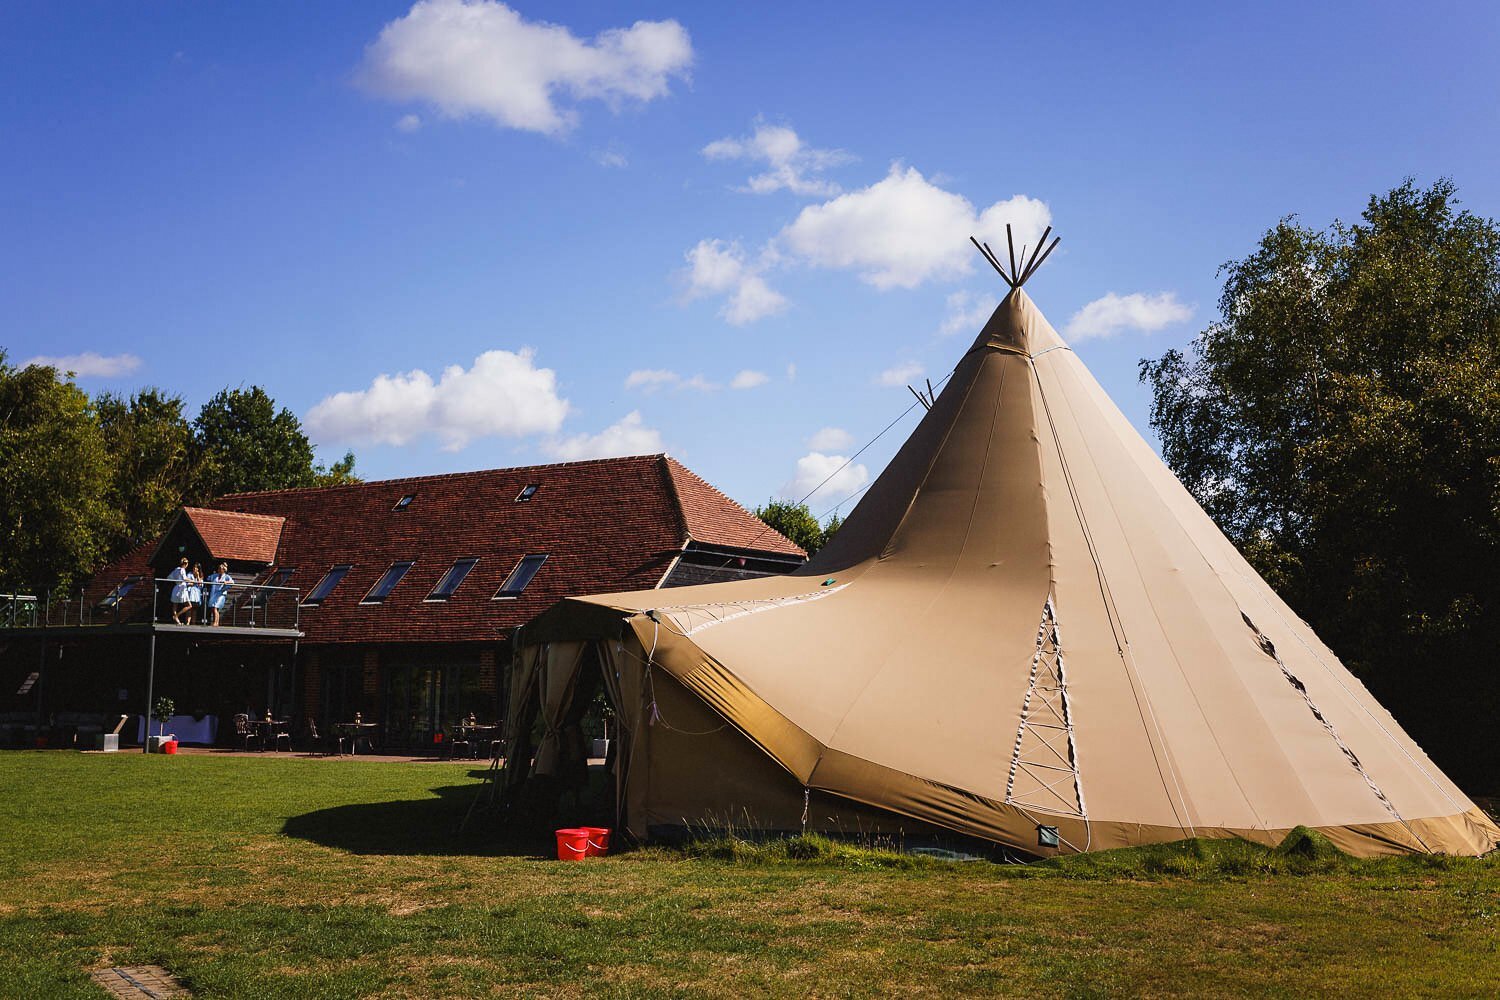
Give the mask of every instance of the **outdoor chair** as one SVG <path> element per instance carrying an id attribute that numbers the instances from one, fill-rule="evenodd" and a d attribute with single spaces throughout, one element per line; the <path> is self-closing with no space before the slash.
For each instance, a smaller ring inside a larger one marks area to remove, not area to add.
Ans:
<path id="1" fill-rule="evenodd" d="M 457 755 L 457 747 L 461 745 L 464 749 L 466 755 L 472 755 L 473 751 L 470 736 L 465 728 L 460 725 L 447 730 L 445 742 L 446 748 L 446 755 L 450 760 Z"/>
<path id="2" fill-rule="evenodd" d="M 269 732 L 269 739 L 272 745 L 271 750 L 280 751 L 280 741 L 285 740 L 287 752 L 291 752 L 293 748 L 292 736 L 289 725 L 275 724 Z"/>
<path id="3" fill-rule="evenodd" d="M 303 728 L 303 736 L 309 752 L 317 752 L 320 748 L 320 735 L 314 718 L 310 716 L 305 718 Z M 322 751 L 326 754 L 326 749 Z"/>
<path id="4" fill-rule="evenodd" d="M 264 738 L 250 723 L 248 713 L 239 713 L 234 716 L 235 734 L 241 739 L 244 752 L 249 752 L 249 742 L 253 739 L 259 742 L 262 750 L 264 749 Z"/>

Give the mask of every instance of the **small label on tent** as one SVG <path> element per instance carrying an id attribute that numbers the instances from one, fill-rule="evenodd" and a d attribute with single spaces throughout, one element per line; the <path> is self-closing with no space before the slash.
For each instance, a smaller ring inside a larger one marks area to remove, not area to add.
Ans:
<path id="1" fill-rule="evenodd" d="M 822 582 L 821 586 L 826 587 L 834 585 L 836 582 L 836 578 L 831 577 L 826 579 Z"/>
<path id="2" fill-rule="evenodd" d="M 18 689 L 16 695 L 26 695 L 33 687 L 39 678 L 39 672 L 34 671 L 27 676 Z"/>

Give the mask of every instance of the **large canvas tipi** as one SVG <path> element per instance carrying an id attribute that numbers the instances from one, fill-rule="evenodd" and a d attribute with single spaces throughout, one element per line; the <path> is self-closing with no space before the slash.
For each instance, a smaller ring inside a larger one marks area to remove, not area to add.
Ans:
<path id="1" fill-rule="evenodd" d="M 910 437 L 828 546 L 796 574 L 733 583 L 575 598 L 556 606 L 522 630 L 511 681 L 513 760 L 527 761 L 526 732 L 542 732 L 534 768 L 512 767 L 512 782 L 560 768 L 586 692 L 601 685 L 618 712 L 620 743 L 613 757 L 621 824 L 642 838 L 661 827 L 731 824 L 781 830 L 949 830 L 1041 854 L 1093 850 L 1200 836 L 1276 841 L 1297 825 L 1313 826 L 1352 854 L 1431 852 L 1478 855 L 1500 845 L 1500 831 L 1427 757 L 1339 660 L 1253 570 L 1129 423 L 1023 290 L 1025 271 L 1002 272 L 1013 287 L 966 352 Z"/>

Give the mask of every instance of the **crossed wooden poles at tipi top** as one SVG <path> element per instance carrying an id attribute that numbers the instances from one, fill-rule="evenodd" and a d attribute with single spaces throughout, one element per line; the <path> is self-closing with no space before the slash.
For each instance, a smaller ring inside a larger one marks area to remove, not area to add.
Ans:
<path id="1" fill-rule="evenodd" d="M 1021 255 L 1023 267 L 1018 270 L 1016 264 L 1016 256 L 1010 224 L 1006 224 L 1006 231 L 1010 265 L 1009 272 L 1005 269 L 987 243 L 982 243 L 972 236 L 971 241 L 1001 277 L 1012 289 L 1020 288 L 1047 258 L 1060 241 L 1060 237 L 1054 238 L 1052 243 L 1043 251 L 1043 247 L 1052 231 L 1052 227 L 1048 226 L 1042 236 L 1029 261 L 1025 258 L 1027 247 L 1023 244 Z"/>
<path id="2" fill-rule="evenodd" d="M 1021 255 L 1023 266 L 1018 271 L 1011 225 L 1005 224 L 1010 262 L 1009 272 L 1003 267 L 987 243 L 982 243 L 971 235 L 970 240 L 1011 289 L 1019 288 L 1041 265 L 1060 242 L 1060 237 L 1054 238 L 1051 244 L 1042 249 L 1052 231 L 1051 225 L 1046 228 L 1030 260 L 1026 259 L 1027 246 L 1023 244 Z M 935 393 L 929 379 L 926 393 L 909 385 L 908 389 L 924 408 L 930 410 L 935 401 Z"/>

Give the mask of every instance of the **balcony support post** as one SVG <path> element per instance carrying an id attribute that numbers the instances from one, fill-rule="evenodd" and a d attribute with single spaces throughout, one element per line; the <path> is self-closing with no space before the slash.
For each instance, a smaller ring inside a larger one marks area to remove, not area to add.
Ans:
<path id="1" fill-rule="evenodd" d="M 145 738 L 143 742 L 143 753 L 149 753 L 150 726 L 152 699 L 154 695 L 154 675 L 156 644 L 155 624 L 153 620 L 152 630 L 149 636 L 148 657 L 148 682 L 145 713 L 144 712 L 145 728 Z"/>

